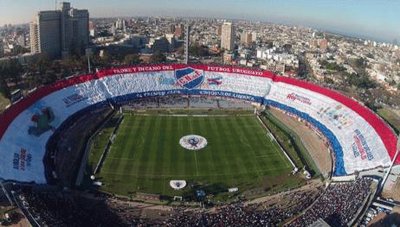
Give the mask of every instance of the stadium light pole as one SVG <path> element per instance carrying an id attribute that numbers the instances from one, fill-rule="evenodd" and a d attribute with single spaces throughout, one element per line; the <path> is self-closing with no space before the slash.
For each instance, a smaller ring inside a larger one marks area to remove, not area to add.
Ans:
<path id="1" fill-rule="evenodd" d="M 189 50 L 190 34 L 190 28 L 189 24 L 186 24 L 185 27 L 185 35 L 184 48 L 185 46 L 184 55 L 185 55 L 184 58 L 184 64 L 188 64 L 189 62 Z"/>
<path id="2" fill-rule="evenodd" d="M 87 56 L 88 72 L 90 75 L 91 71 L 90 58 L 92 54 L 92 49 L 90 48 L 86 48 L 85 51 L 86 56 Z"/>
<path id="3" fill-rule="evenodd" d="M 396 148 L 396 152 L 393 159 L 391 164 L 386 173 L 382 181 L 380 186 L 380 190 L 378 191 L 382 191 L 385 183 L 389 175 L 394 164 L 395 163 L 398 156 L 400 152 L 400 134 L 399 134 Z"/>

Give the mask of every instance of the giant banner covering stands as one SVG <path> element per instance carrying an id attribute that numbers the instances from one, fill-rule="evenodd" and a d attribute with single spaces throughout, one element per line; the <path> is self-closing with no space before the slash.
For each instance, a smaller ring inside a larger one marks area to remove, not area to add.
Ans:
<path id="1" fill-rule="evenodd" d="M 0 178 L 28 182 L 46 183 L 43 160 L 46 144 L 52 134 L 72 115 L 89 107 L 110 102 L 117 103 L 141 98 L 171 95 L 200 95 L 226 97 L 245 100 L 273 106 L 296 115 L 309 122 L 327 138 L 334 153 L 334 175 L 339 176 L 350 174 L 355 172 L 380 166 L 388 166 L 396 151 L 396 137 L 392 130 L 378 117 L 372 112 L 357 102 L 338 93 L 315 85 L 294 79 L 277 76 L 269 72 L 226 66 L 190 65 L 172 64 L 174 65 L 153 65 L 122 68 L 104 70 L 91 75 L 82 75 L 58 82 L 52 85 L 40 88 L 16 104 L 12 106 L 0 116 Z"/>

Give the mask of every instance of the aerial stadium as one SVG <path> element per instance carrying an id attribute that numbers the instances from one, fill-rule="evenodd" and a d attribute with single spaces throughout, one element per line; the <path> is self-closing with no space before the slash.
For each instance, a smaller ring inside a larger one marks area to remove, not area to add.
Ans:
<path id="1" fill-rule="evenodd" d="M 360 173 L 399 164 L 400 158 L 395 159 L 397 138 L 391 128 L 375 114 L 357 101 L 331 90 L 306 82 L 276 75 L 270 72 L 229 66 L 173 64 L 160 64 L 104 69 L 92 74 L 75 76 L 35 90 L 26 97 L 6 110 L 0 117 L 0 176 L 6 182 L 16 182 L 27 184 L 61 186 L 66 190 L 95 190 L 108 196 L 118 196 L 144 202 L 152 201 L 164 205 L 186 201 L 203 204 L 214 199 L 251 198 L 278 193 L 304 185 L 315 175 L 328 179 L 353 179 L 356 183 L 343 192 L 358 198 L 358 202 L 367 203 L 371 196 L 372 178 L 355 178 Z M 321 171 L 317 160 L 302 157 L 310 155 L 302 153 L 294 153 L 285 149 L 290 141 L 279 141 L 272 132 L 264 113 L 269 110 L 278 112 L 306 125 L 324 143 L 324 149 L 312 152 L 329 158 L 331 164 L 328 171 Z M 293 220 L 283 217 L 271 224 L 284 224 L 300 226 L 318 221 L 306 217 L 306 213 Z M 362 208 L 361 204 L 356 204 L 347 218 L 339 215 L 333 220 L 341 225 L 353 223 Z M 306 199 L 329 196 L 329 191 L 344 190 L 331 185 L 320 195 L 302 195 Z M 191 224 L 180 215 L 170 223 Z M 24 196 L 20 196 L 21 202 L 29 203 Z M 32 222 L 37 223 L 37 217 L 31 215 Z M 319 206 L 318 200 L 312 206 Z M 311 201 L 302 205 L 311 205 Z"/>

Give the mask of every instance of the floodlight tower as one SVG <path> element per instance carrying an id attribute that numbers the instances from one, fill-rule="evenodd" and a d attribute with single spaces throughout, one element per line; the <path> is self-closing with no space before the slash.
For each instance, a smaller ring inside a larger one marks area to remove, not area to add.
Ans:
<path id="1" fill-rule="evenodd" d="M 380 185 L 379 190 L 380 191 L 382 191 L 385 183 L 389 175 L 394 164 L 395 163 L 398 156 L 400 152 L 400 135 L 399 133 L 397 144 L 396 152 L 393 158 L 393 160 L 384 177 Z"/>
<path id="2" fill-rule="evenodd" d="M 184 64 L 188 64 L 189 62 L 189 55 L 190 33 L 190 27 L 188 23 L 185 26 L 184 44 Z"/>

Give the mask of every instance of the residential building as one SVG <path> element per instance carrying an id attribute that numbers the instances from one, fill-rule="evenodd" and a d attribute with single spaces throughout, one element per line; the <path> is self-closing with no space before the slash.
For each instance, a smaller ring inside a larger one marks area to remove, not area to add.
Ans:
<path id="1" fill-rule="evenodd" d="M 35 20 L 31 23 L 30 27 L 31 53 L 45 53 L 51 58 L 67 57 L 70 53 L 82 53 L 89 44 L 89 15 L 88 10 L 80 10 L 72 8 L 68 2 L 61 2 L 61 10 L 45 11 L 41 11 L 36 15 Z"/>
<path id="2" fill-rule="evenodd" d="M 251 45 L 252 41 L 252 33 L 248 32 L 242 32 L 241 35 L 240 39 L 241 43 L 247 46 Z"/>
<path id="3" fill-rule="evenodd" d="M 221 48 L 222 48 L 229 51 L 235 50 L 234 49 L 235 30 L 233 24 L 230 22 L 224 22 L 222 26 L 221 33 Z"/>

